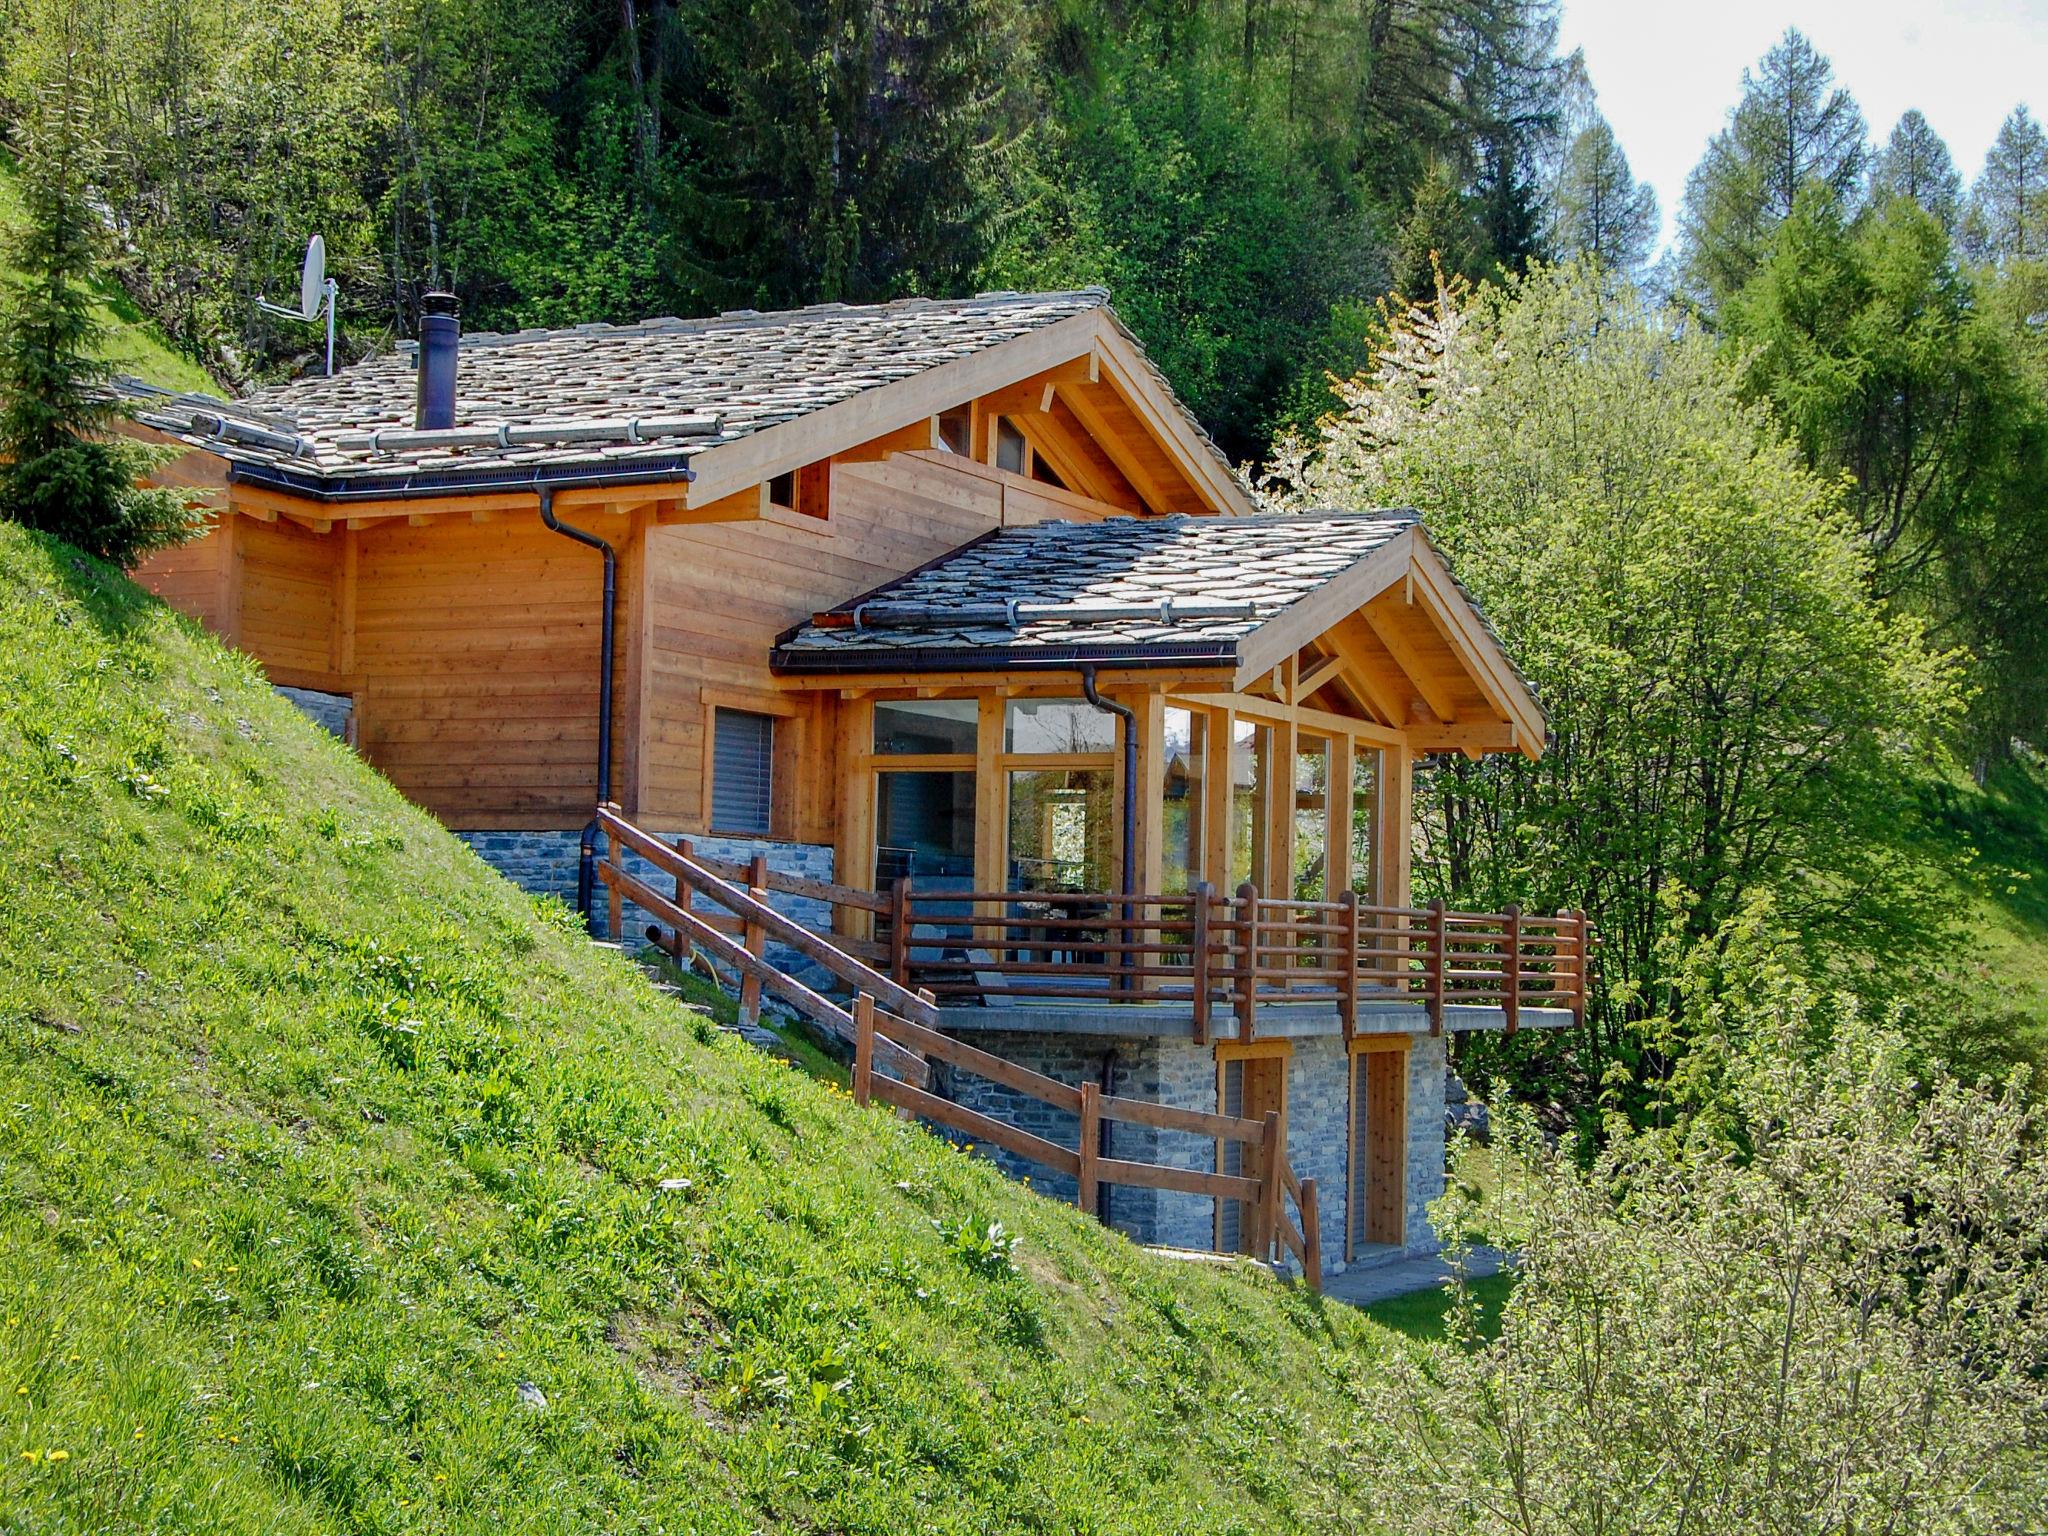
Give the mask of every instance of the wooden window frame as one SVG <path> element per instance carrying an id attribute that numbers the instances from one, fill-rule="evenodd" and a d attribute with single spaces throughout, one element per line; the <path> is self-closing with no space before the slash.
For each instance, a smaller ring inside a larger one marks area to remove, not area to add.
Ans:
<path id="1" fill-rule="evenodd" d="M 699 830 L 706 835 L 770 841 L 791 841 L 797 818 L 798 775 L 787 770 L 788 763 L 803 761 L 805 720 L 798 705 L 784 696 L 739 690 L 704 689 L 700 697 L 700 797 Z M 770 716 L 776 721 L 771 738 L 771 811 L 768 832 L 734 832 L 713 825 L 716 725 L 716 711 L 721 708 Z"/>

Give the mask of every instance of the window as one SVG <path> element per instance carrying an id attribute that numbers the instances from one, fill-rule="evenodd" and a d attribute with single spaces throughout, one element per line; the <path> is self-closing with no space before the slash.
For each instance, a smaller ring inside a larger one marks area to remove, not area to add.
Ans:
<path id="1" fill-rule="evenodd" d="M 995 429 L 994 464 L 1000 469 L 1019 474 L 1027 473 L 1027 445 L 1023 434 L 1007 417 L 997 418 Z"/>
<path id="2" fill-rule="evenodd" d="M 1330 817 L 1329 780 L 1332 748 L 1328 740 L 1304 735 L 1298 738 L 1295 767 L 1292 896 L 1295 901 L 1320 901 L 1325 899 Z"/>
<path id="3" fill-rule="evenodd" d="M 1382 752 L 1360 744 L 1354 757 L 1353 786 L 1351 879 L 1354 890 L 1368 905 L 1379 901 L 1379 829 L 1381 800 Z"/>
<path id="4" fill-rule="evenodd" d="M 964 457 L 971 457 L 972 445 L 971 408 L 960 407 L 940 413 L 938 418 L 939 430 L 939 442 L 942 450 Z"/>
<path id="5" fill-rule="evenodd" d="M 1113 796 L 1114 774 L 1110 769 L 1015 769 L 1008 774 L 1008 834 L 1009 888 L 1021 891 L 1101 892 L 1110 889 L 1115 858 L 1111 844 L 1116 811 Z"/>
<path id="6" fill-rule="evenodd" d="M 1118 747 L 1117 716 L 1076 699 L 1015 699 L 1006 705 L 1004 752 L 1022 755 L 1076 755 L 1114 752 Z"/>
<path id="7" fill-rule="evenodd" d="M 952 756 L 973 757 L 976 751 L 979 709 L 976 699 L 878 701 L 874 706 L 874 752 L 879 755 Z"/>
<path id="8" fill-rule="evenodd" d="M 1170 706 L 1164 710 L 1164 748 L 1165 762 L 1162 816 L 1162 882 L 1165 893 L 1188 893 L 1202 878 L 1204 850 L 1206 718 L 1188 709 Z"/>
<path id="9" fill-rule="evenodd" d="M 720 832 L 767 834 L 772 825 L 774 716 L 721 707 L 714 711 L 714 728 L 711 827 Z"/>
<path id="10" fill-rule="evenodd" d="M 823 520 L 829 516 L 830 505 L 831 464 L 828 459 L 772 477 L 768 483 L 768 499 L 772 504 L 802 515 Z"/>

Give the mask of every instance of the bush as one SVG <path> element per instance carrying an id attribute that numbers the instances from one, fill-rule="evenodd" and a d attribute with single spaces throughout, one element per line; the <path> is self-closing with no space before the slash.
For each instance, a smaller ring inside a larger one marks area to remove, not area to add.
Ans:
<path id="1" fill-rule="evenodd" d="M 1451 1533 L 1898 1531 L 2039 1531 L 2048 1502 L 2048 1167 L 2041 1122 L 2016 1081 L 2000 1091 L 1910 1080 L 1899 1039 L 1846 1010 L 1832 1027 L 1791 983 L 1746 1022 L 1754 1037 L 1732 1043 L 1719 1114 L 1690 1114 L 1681 1131 L 1619 1132 L 1587 1170 L 1569 1145 L 1547 1149 L 1527 1118 L 1508 1112 L 1495 1152 L 1518 1176 L 1523 1274 L 1495 1342 L 1480 1344 L 1473 1298 L 1460 1302 L 1469 1347 L 1403 1373 L 1404 1412 L 1385 1473 L 1417 1530 Z M 1439 1230 L 1462 1230 L 1462 1213 L 1447 1210 Z M 1831 1036 L 1816 1054 L 1806 1048 L 1817 1027 Z"/>

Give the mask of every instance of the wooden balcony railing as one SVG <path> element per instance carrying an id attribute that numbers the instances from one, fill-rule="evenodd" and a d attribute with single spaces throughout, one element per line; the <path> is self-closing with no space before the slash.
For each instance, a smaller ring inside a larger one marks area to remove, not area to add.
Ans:
<path id="1" fill-rule="evenodd" d="M 1527 1007 L 1557 1007 L 1583 1017 L 1591 940 L 1582 911 L 1537 917 L 1512 906 L 1498 914 L 1364 904 L 1347 891 L 1329 902 L 1268 898 L 1248 883 L 1227 898 L 1204 886 L 1187 895 L 926 890 L 898 880 L 880 922 L 886 937 L 875 958 L 899 983 L 928 989 L 936 999 L 993 1003 L 1061 999 L 1106 1003 L 1182 1001 L 1193 1007 L 1196 1039 L 1206 1041 L 1215 1009 L 1225 1007 L 1248 1038 L 1261 1005 L 1330 999 L 1349 1036 L 1361 1001 L 1420 1001 L 1439 1032 L 1447 1005 L 1497 1006 L 1511 1032 Z"/>

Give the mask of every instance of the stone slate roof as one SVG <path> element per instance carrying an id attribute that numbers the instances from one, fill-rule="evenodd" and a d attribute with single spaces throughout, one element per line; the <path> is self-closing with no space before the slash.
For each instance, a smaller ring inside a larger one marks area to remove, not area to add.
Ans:
<path id="1" fill-rule="evenodd" d="M 1069 665 L 1085 661 L 1127 666 L 1194 661 L 1236 662 L 1238 641 L 1420 522 L 1412 510 L 1357 513 L 1329 511 L 1247 518 L 1207 517 L 1117 518 L 1091 523 L 1052 521 L 996 531 L 779 636 L 771 659 L 784 673 Z"/>
<path id="2" fill-rule="evenodd" d="M 990 294 L 963 300 L 906 300 L 871 306 L 824 305 L 778 313 L 739 311 L 708 319 L 651 319 L 633 325 L 471 334 L 461 338 L 456 428 L 512 428 L 502 435 L 457 430 L 450 441 L 413 433 L 416 375 L 411 344 L 326 377 L 311 377 L 257 391 L 232 404 L 203 395 L 173 395 L 125 378 L 116 386 L 139 403 L 137 419 L 180 440 L 310 489 L 351 485 L 397 487 L 410 478 L 466 472 L 508 474 L 582 467 L 621 474 L 635 467 L 675 470 L 701 452 L 1093 310 L 1111 313 L 1102 289 L 1060 293 Z"/>

